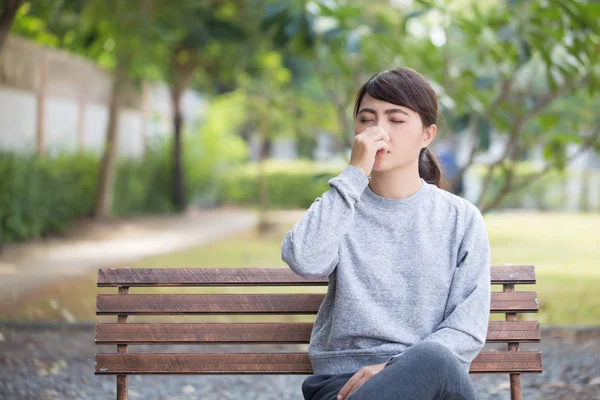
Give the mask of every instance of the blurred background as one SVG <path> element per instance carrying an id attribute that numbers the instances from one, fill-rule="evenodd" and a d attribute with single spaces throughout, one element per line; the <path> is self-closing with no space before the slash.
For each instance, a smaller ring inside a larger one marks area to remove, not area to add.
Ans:
<path id="1" fill-rule="evenodd" d="M 491 243 L 493 264 L 534 264 L 537 272 L 540 313 L 529 318 L 542 321 L 545 374 L 524 377 L 525 398 L 600 399 L 600 2 L 579 0 L 375 0 L 371 1 L 145 0 L 0 0 L 0 399 L 104 398 L 114 395 L 114 380 L 93 376 L 95 294 L 115 291 L 96 288 L 97 267 L 286 267 L 279 256 L 282 239 L 313 201 L 328 189 L 327 182 L 348 164 L 353 136 L 352 106 L 359 87 L 374 73 L 402 66 L 416 69 L 431 82 L 439 97 L 440 125 L 432 149 L 444 165 L 446 189 L 476 204 L 484 215 Z M 144 398 L 272 398 L 260 388 L 277 391 L 277 398 L 302 399 L 299 376 L 253 378 L 254 392 L 248 393 L 250 382 L 214 377 L 132 379 L 130 396 Z M 508 398 L 508 377 L 475 377 L 481 398 Z"/>

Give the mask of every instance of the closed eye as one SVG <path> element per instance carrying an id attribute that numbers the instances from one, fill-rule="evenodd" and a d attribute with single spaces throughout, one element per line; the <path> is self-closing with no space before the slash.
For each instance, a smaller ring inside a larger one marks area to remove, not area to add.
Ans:
<path id="1" fill-rule="evenodd" d="M 406 122 L 404 121 L 392 121 L 394 120 L 390 121 L 391 123 L 396 124 L 402 124 Z M 370 120 L 360 119 L 361 124 L 362 123 L 372 122 L 375 120 Z"/>

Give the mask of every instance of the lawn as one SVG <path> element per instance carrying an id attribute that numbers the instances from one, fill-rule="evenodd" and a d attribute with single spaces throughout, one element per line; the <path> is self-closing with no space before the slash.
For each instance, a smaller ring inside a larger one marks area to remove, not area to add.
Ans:
<path id="1" fill-rule="evenodd" d="M 490 238 L 493 264 L 535 264 L 538 282 L 535 288 L 539 293 L 541 313 L 528 315 L 527 319 L 539 319 L 542 323 L 568 325 L 600 325 L 600 269 L 597 265 L 600 259 L 600 214 L 534 213 L 511 212 L 486 215 L 485 219 Z M 292 225 L 286 224 L 266 237 L 261 238 L 254 232 L 248 232 L 213 244 L 141 260 L 132 266 L 145 268 L 172 267 L 281 267 L 286 266 L 280 258 L 280 247 L 283 237 Z M 0 313 L 0 319 L 42 320 L 95 320 L 95 293 L 115 293 L 116 289 L 95 287 L 96 271 L 91 271 L 87 276 L 67 281 L 60 285 L 47 288 L 21 302 L 12 310 Z M 205 293 L 226 292 L 251 293 L 264 292 L 279 293 L 291 291 L 290 287 L 266 288 L 180 288 L 180 293 Z M 232 320 L 231 316 L 179 317 L 179 320 L 223 321 Z M 282 316 L 244 316 L 235 319 L 241 321 L 269 321 Z M 133 288 L 132 293 L 164 293 L 173 289 L 147 288 Z M 288 321 L 313 321 L 315 316 L 285 316 Z M 324 292 L 326 288 L 301 288 L 297 292 L 303 291 Z M 532 290 L 526 284 L 516 290 Z M 132 321 L 141 321 L 133 316 Z M 115 318 L 106 317 L 109 322 Z"/>
<path id="2" fill-rule="evenodd" d="M 537 277 L 536 289 L 539 295 L 540 313 L 527 316 L 545 323 L 570 325 L 574 324 L 593 325 L 600 325 L 600 214 L 558 213 L 515 213 L 486 214 L 485 220 L 490 239 L 493 264 L 511 263 L 516 264 L 526 263 L 535 265 Z M 516 290 L 528 290 L 527 285 L 523 285 Z"/>

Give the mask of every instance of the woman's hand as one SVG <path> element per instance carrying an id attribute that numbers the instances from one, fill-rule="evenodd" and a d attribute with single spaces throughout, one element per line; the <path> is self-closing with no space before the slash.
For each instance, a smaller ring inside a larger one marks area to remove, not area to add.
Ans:
<path id="1" fill-rule="evenodd" d="M 351 156 L 350 164 L 358 168 L 367 176 L 370 174 L 374 164 L 376 155 L 378 151 L 387 152 L 389 148 L 388 143 L 390 139 L 389 135 L 381 128 L 377 126 L 372 126 L 355 136 Z"/>
<path id="2" fill-rule="evenodd" d="M 361 386 L 367 381 L 382 370 L 386 365 L 388 363 L 383 363 L 374 365 L 366 366 L 362 368 L 348 380 L 344 386 L 340 391 L 337 397 L 338 400 L 345 400 Z"/>

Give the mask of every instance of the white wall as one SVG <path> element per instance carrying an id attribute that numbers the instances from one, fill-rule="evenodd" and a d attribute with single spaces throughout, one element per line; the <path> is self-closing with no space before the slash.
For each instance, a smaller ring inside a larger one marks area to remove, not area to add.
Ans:
<path id="1" fill-rule="evenodd" d="M 36 112 L 37 106 L 35 96 L 31 93 L 24 91 L 12 89 L 4 89 L 0 86 L 0 150 L 27 152 L 35 151 L 36 145 Z"/>
<path id="2" fill-rule="evenodd" d="M 161 137 L 172 134 L 172 113 L 168 91 L 162 83 L 150 87 L 149 110 L 146 121 L 141 110 L 125 109 L 120 112 L 118 127 L 118 154 L 122 156 L 142 157 L 147 137 Z M 31 153 L 36 151 L 37 99 L 35 93 L 0 86 L 0 150 Z M 44 148 L 47 153 L 54 154 L 65 151 L 71 153 L 79 150 L 78 128 L 79 102 L 65 97 L 49 96 L 46 99 L 44 123 Z M 108 122 L 108 106 L 97 103 L 87 103 L 85 107 L 83 127 L 83 149 L 98 153 L 102 151 Z M 186 118 L 186 129 L 194 129 L 198 126 L 206 101 L 199 93 L 189 91 L 183 96 L 182 107 L 183 113 Z"/>
<path id="3" fill-rule="evenodd" d="M 56 49 L 45 48 L 27 39 L 9 36 L 0 55 L 0 150 L 33 153 L 37 148 L 36 143 L 38 112 L 38 95 L 44 98 L 43 136 L 43 148 L 46 153 L 71 152 L 79 151 L 80 147 L 87 151 L 99 152 L 103 151 L 108 120 L 108 111 L 113 75 L 88 59 Z M 163 137 L 172 133 L 172 115 L 170 95 L 166 84 L 159 82 L 148 86 L 141 94 L 131 83 L 123 87 L 123 103 L 118 122 L 118 154 L 122 156 L 142 157 L 148 139 L 156 136 Z M 195 129 L 200 120 L 206 102 L 198 92 L 186 91 L 182 99 L 182 108 L 187 128 Z M 82 129 L 80 123 L 81 107 L 83 107 Z"/>

